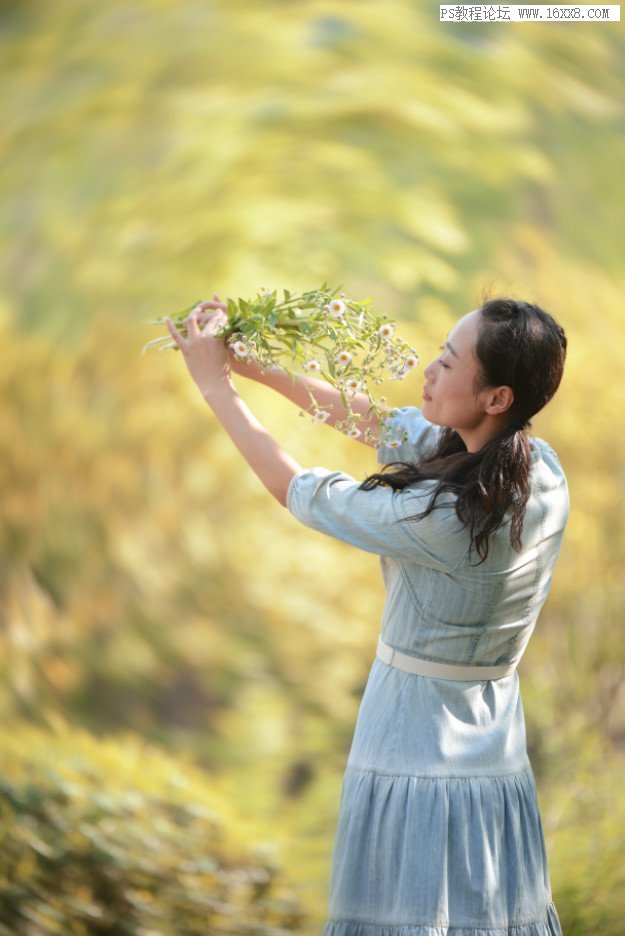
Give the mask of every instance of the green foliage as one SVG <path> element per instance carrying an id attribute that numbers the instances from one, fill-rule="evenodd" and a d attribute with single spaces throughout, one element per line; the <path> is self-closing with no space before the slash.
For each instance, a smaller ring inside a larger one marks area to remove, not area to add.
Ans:
<path id="1" fill-rule="evenodd" d="M 438 24 L 437 7 L 400 0 L 350 5 L 217 0 L 208 4 L 170 0 L 117 0 L 95 5 L 58 0 L 6 17 L 2 90 L 4 123 L 1 251 L 7 262 L 6 290 L 21 320 L 60 336 L 92 315 L 149 316 L 170 312 L 216 288 L 226 295 L 248 295 L 260 285 L 287 282 L 296 290 L 318 280 L 349 282 L 353 295 L 374 295 L 380 307 L 411 309 L 414 300 L 433 294 L 462 309 L 469 298 L 466 281 L 521 224 L 552 230 L 559 250 L 575 259 L 590 258 L 615 274 L 621 267 L 622 164 L 623 34 L 616 24 L 557 25 L 497 24 L 465 27 Z"/>
<path id="2" fill-rule="evenodd" d="M 144 936 L 147 932 L 166 936 L 227 935 L 273 936 L 300 931 L 304 920 L 295 893 L 276 864 L 271 843 L 253 842 L 253 828 L 195 767 L 170 757 L 130 735 L 118 741 L 93 738 L 58 721 L 54 732 L 43 732 L 23 723 L 1 733 L 0 750 L 4 766 L 0 784 L 0 815 L 2 826 L 0 869 L 0 933 L 4 936 L 53 936 L 86 936 L 106 933 L 115 936 Z"/>
<path id="3" fill-rule="evenodd" d="M 581 737 L 577 734 L 575 754 L 564 761 L 565 769 L 556 769 L 549 794 L 541 798 L 546 835 L 550 848 L 552 886 L 563 931 L 568 936 L 622 936 L 625 913 L 625 866 L 622 859 L 625 848 L 625 802 L 622 795 L 623 757 L 611 750 L 597 735 L 587 734 Z"/>

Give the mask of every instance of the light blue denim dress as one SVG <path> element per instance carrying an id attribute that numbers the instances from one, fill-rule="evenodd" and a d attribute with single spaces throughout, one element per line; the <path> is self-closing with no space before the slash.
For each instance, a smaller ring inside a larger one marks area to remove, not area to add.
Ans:
<path id="1" fill-rule="evenodd" d="M 343 782 L 331 870 L 328 917 L 322 934 L 331 936 L 561 936 L 561 928 L 552 899 L 544 838 L 532 769 L 527 754 L 524 718 L 517 671 L 498 679 L 451 680 L 413 674 L 387 664 L 375 656 L 359 711 Z M 288 487 L 287 508 L 306 526 L 378 555 L 387 596 L 380 629 L 383 640 L 399 651 L 431 661 L 476 665 L 498 665 L 520 660 L 546 597 L 568 515 L 569 501 L 565 477 L 556 455 L 545 441 L 531 437 L 531 491 L 524 522 L 522 553 L 511 550 L 508 525 L 491 537 L 488 560 L 477 567 L 475 553 L 468 557 L 469 535 L 456 518 L 453 495 L 446 495 L 445 506 L 415 523 L 404 519 L 424 509 L 434 482 L 418 482 L 398 493 L 387 487 L 359 490 L 359 481 L 340 471 L 317 467 L 299 470 Z M 436 441 L 438 430 L 414 407 L 402 407 L 388 423 L 407 430 L 409 439 L 397 448 L 379 446 L 378 462 L 418 461 Z"/>

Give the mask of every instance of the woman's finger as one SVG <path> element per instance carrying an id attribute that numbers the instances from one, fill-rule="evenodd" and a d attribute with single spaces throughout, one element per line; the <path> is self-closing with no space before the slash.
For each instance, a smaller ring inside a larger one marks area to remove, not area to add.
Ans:
<path id="1" fill-rule="evenodd" d="M 227 321 L 227 318 L 222 309 L 209 309 L 205 311 L 198 313 L 197 320 L 199 324 L 206 325 L 210 322 L 211 324 L 217 322 L 219 327 Z"/>
<path id="2" fill-rule="evenodd" d="M 222 302 L 217 294 L 214 294 L 213 299 L 199 302 L 196 307 L 202 311 L 220 309 L 226 311 L 227 307 L 225 303 Z"/>
<path id="3" fill-rule="evenodd" d="M 188 338 L 193 338 L 199 336 L 199 329 L 197 320 L 197 316 L 199 307 L 197 305 L 185 319 L 185 323 L 187 328 L 187 332 Z"/>
<path id="4" fill-rule="evenodd" d="M 178 348 L 182 351 L 185 342 L 183 337 L 176 327 L 171 319 L 167 317 L 166 320 L 166 324 L 169 331 Z"/>

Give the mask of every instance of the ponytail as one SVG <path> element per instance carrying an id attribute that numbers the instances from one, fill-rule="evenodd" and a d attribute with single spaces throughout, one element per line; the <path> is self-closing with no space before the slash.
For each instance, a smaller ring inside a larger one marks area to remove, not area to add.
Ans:
<path id="1" fill-rule="evenodd" d="M 519 552 L 521 548 L 521 535 L 525 509 L 530 493 L 529 475 L 530 467 L 530 452 L 528 439 L 522 429 L 509 425 L 477 452 L 468 452 L 460 436 L 452 429 L 444 429 L 432 456 L 417 463 L 397 461 L 383 466 L 382 471 L 369 475 L 359 486 L 365 491 L 384 484 L 397 492 L 416 482 L 435 479 L 437 483 L 424 512 L 405 518 L 409 521 L 421 520 L 443 504 L 437 504 L 438 497 L 446 492 L 456 494 L 455 510 L 458 518 L 469 530 L 471 542 L 469 551 L 475 550 L 480 558 L 480 564 L 487 559 L 490 536 L 507 521 L 507 514 L 511 508 L 510 525 L 510 539 L 512 547 Z"/>

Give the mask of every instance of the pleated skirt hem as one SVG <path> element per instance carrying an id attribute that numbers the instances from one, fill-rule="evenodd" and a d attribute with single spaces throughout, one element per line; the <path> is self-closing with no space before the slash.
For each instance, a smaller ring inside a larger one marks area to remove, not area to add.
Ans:
<path id="1" fill-rule="evenodd" d="M 323 930 L 323 936 L 563 936 L 555 905 L 551 902 L 546 909 L 544 922 L 523 923 L 506 926 L 488 926 L 482 927 L 447 925 L 409 924 L 411 923 L 393 924 L 353 920 L 327 920 Z"/>

